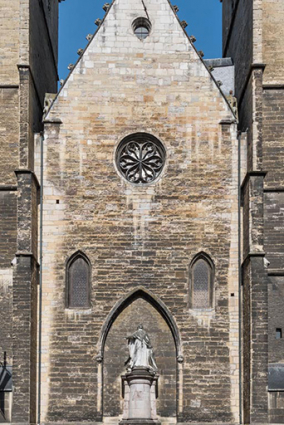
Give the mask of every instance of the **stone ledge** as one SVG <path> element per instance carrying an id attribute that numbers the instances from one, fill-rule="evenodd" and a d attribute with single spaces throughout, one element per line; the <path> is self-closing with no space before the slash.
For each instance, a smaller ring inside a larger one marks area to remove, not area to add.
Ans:
<path id="1" fill-rule="evenodd" d="M 211 66 L 215 68 L 218 67 L 223 67 L 234 66 L 234 64 L 232 58 L 228 57 L 224 58 L 221 58 L 205 59 L 204 62 L 207 66 Z"/>
<path id="2" fill-rule="evenodd" d="M 0 191 L 17 191 L 18 189 L 17 185 L 0 185 Z"/>
<path id="3" fill-rule="evenodd" d="M 76 424 L 75 422 L 41 422 L 41 425 L 75 425 L 73 424 L 80 425 L 103 425 L 104 422 L 88 422 L 90 421 L 78 422 L 76 420 Z M 177 422 L 176 425 L 239 425 L 239 422 L 214 422 L 210 423 L 206 422 Z M 7 422 L 10 425 L 38 425 L 28 422 L 23 422 L 19 423 L 11 422 L 13 423 Z M 267 425 L 267 422 L 263 423 L 253 423 L 250 425 Z M 283 425 L 283 422 L 282 424 L 277 422 L 273 422 L 269 424 L 272 425 Z M 123 421 L 126 423 L 132 423 L 129 421 Z M 155 424 L 158 423 L 154 421 Z M 247 425 L 249 424 L 245 424 L 243 425 Z M 151 423 L 153 423 L 152 420 Z"/>
<path id="4" fill-rule="evenodd" d="M 93 422 L 95 421 L 87 421 L 77 422 L 79 421 L 73 422 L 48 422 L 42 421 L 44 422 L 40 422 L 40 425 L 103 425 L 103 422 L 101 421 Z M 6 422 L 10 425 L 38 425 L 38 423 L 36 421 L 35 423 L 29 422 L 20 422 L 22 423 L 16 422 L 8 422 L 10 421 Z"/>
<path id="5" fill-rule="evenodd" d="M 77 422 L 41 422 L 40 425 L 103 425 L 103 421 L 84 421 L 80 422 L 76 421 Z M 26 425 L 24 424 L 10 424 L 13 425 Z M 31 425 L 39 425 L 37 424 L 28 424 Z M 118 425 L 119 419 L 117 422 L 117 425 Z"/>
<path id="6" fill-rule="evenodd" d="M 119 422 L 119 425 L 155 425 L 161 425 L 161 422 L 149 419 L 150 420 L 144 419 L 129 419 L 127 420 L 123 420 Z"/>
<path id="7" fill-rule="evenodd" d="M 77 422 L 41 422 L 41 425 L 75 425 L 73 424 L 80 425 L 102 425 L 105 423 L 101 421 L 93 422 L 85 421 L 81 422 L 75 421 Z M 239 422 L 185 422 L 175 422 L 176 425 L 239 425 Z M 25 422 L 18 423 L 12 422 L 14 423 L 6 422 L 10 425 L 39 425 L 35 423 Z M 124 420 L 119 421 L 119 417 L 117 423 L 122 422 L 126 423 L 133 424 L 133 422 Z M 254 423 L 250 425 L 267 425 L 267 422 L 263 423 Z M 160 424 L 161 422 L 159 421 L 149 421 L 149 423 Z M 284 424 L 276 423 L 272 423 L 269 425 L 282 425 Z M 164 422 L 162 419 L 162 424 Z M 249 424 L 245 424 L 243 425 L 247 425 Z M 169 419 L 171 418 L 166 418 Z"/>

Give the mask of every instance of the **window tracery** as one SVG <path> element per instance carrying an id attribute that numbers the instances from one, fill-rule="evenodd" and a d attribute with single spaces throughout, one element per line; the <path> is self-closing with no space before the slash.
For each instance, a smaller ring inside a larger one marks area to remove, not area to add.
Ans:
<path id="1" fill-rule="evenodd" d="M 153 136 L 145 133 L 136 133 L 125 138 L 118 146 L 116 157 L 116 161 L 118 169 L 125 179 L 131 183 L 140 184 L 150 183 L 157 179 L 164 167 L 166 154 L 165 149 L 159 140 Z"/>

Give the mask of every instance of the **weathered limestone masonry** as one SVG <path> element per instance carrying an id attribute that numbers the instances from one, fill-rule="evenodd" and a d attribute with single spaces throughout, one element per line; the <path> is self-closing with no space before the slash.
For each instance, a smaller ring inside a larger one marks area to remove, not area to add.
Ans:
<path id="1" fill-rule="evenodd" d="M 127 357 L 126 332 L 132 332 L 141 321 L 153 338 L 160 374 L 158 412 L 163 424 L 186 423 L 238 423 L 238 212 L 238 146 L 235 119 L 225 99 L 187 37 L 167 0 L 144 1 L 147 7 L 147 15 L 140 0 L 115 0 L 102 24 L 60 92 L 45 120 L 44 165 L 43 355 L 42 360 L 42 420 L 46 423 L 92 422 L 117 423 L 122 414 L 121 375 L 125 370 L 124 362 Z M 124 137 L 137 132 L 148 133 L 158 138 L 166 148 L 166 165 L 159 179 L 152 184 L 136 185 L 126 182 L 117 170 L 115 156 L 117 146 Z M 78 250 L 83 251 L 91 263 L 91 308 L 84 310 L 66 309 L 66 261 Z M 213 309 L 193 310 L 189 304 L 189 266 L 194 256 L 202 251 L 210 256 L 215 266 Z M 152 26 L 150 34 L 143 42 L 133 33 L 132 24 L 135 18 L 148 16 Z"/>
<path id="2" fill-rule="evenodd" d="M 244 330 L 243 340 L 244 350 L 244 420 L 249 423 L 284 423 L 284 393 L 279 391 L 269 392 L 268 399 L 266 387 L 270 390 L 272 383 L 267 377 L 269 361 L 270 374 L 278 372 L 278 379 L 283 381 L 279 366 L 284 365 L 283 348 L 283 339 L 276 339 L 276 329 L 284 329 L 283 305 L 284 301 L 283 224 L 283 191 L 284 183 L 283 174 L 284 152 L 283 146 L 284 104 L 283 92 L 284 74 L 283 70 L 284 58 L 283 35 L 284 3 L 277 0 L 223 0 L 223 31 L 224 37 L 223 52 L 224 56 L 232 57 L 236 67 L 236 93 L 239 103 L 240 131 L 247 131 L 247 169 L 248 173 L 243 183 L 243 213 L 244 217 L 243 240 Z M 264 267 L 262 259 L 265 255 L 270 264 L 267 272 Z"/>
<path id="3" fill-rule="evenodd" d="M 37 264 L 37 236 L 38 182 L 33 172 L 34 162 L 33 133 L 42 130 L 41 124 L 44 96 L 46 92 L 55 92 L 57 76 L 57 35 L 58 1 L 16 0 L 11 1 L 1 0 L 0 5 L 0 136 L 0 225 L 1 233 L 0 256 L 0 361 L 3 362 L 5 351 L 7 366 L 12 366 L 13 376 L 13 410 L 11 406 L 12 398 L 10 393 L 0 392 L 0 422 L 3 415 L 6 420 L 21 423 L 36 422 L 36 309 L 38 273 Z"/>
<path id="4" fill-rule="evenodd" d="M 264 105 L 263 109 L 264 121 L 263 127 L 264 147 L 264 168 L 268 171 L 265 183 L 265 247 L 270 265 L 268 272 L 269 278 L 269 355 L 270 371 L 274 368 L 274 364 L 282 364 L 282 371 L 284 362 L 283 349 L 283 339 L 276 340 L 276 329 L 284 329 L 283 305 L 284 301 L 284 246 L 283 242 L 284 238 L 283 218 L 284 204 L 284 115 L 284 52 L 283 41 L 284 33 L 282 24 L 284 17 L 284 3 L 280 2 L 264 0 L 263 5 L 263 53 L 264 61 L 267 65 L 264 73 L 263 86 L 264 91 L 263 96 Z M 284 391 L 280 392 L 273 392 L 269 393 L 270 422 L 284 423 Z M 282 372 L 282 383 L 284 377 Z"/>
<path id="5" fill-rule="evenodd" d="M 239 382 L 238 213 L 238 145 L 236 120 L 227 102 L 192 45 L 168 0 L 114 0 L 98 30 L 59 93 L 46 117 L 44 131 L 43 326 L 41 379 L 41 422 L 47 424 L 94 423 L 117 424 L 122 417 L 123 405 L 121 382 L 128 354 L 125 338 L 142 322 L 150 336 L 159 369 L 157 411 L 163 425 L 182 424 L 238 424 L 241 408 L 244 424 L 284 423 L 284 359 L 283 355 L 284 249 L 283 211 L 284 207 L 284 99 L 284 53 L 283 36 L 284 4 L 282 0 L 223 0 L 223 59 L 206 61 L 216 79 L 223 79 L 224 94 L 229 94 L 235 69 L 236 95 L 239 103 L 241 162 L 243 323 L 242 348 L 243 371 Z M 13 393 L 0 390 L 0 420 L 15 424 L 33 424 L 38 419 L 36 406 L 38 313 L 37 309 L 39 273 L 38 254 L 38 214 L 42 119 L 45 93 L 55 93 L 57 80 L 58 0 L 0 0 L 0 362 L 12 367 Z M 116 157 L 117 148 L 124 137 L 140 133 L 156 137 L 165 149 L 165 165 L 157 180 L 151 183 L 136 185 L 127 181 L 119 172 Z M 70 289 L 67 270 L 75 253 L 86 259 L 90 282 L 87 308 L 69 308 Z M 197 254 L 209 259 L 211 270 L 210 308 L 193 309 L 193 264 Z M 142 41 L 134 34 L 133 23 L 136 18 L 149 19 L 149 36 Z"/>

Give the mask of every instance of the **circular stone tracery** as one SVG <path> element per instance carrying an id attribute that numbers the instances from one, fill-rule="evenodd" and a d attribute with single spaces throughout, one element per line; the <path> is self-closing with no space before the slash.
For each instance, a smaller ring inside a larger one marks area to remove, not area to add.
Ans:
<path id="1" fill-rule="evenodd" d="M 159 176 L 164 166 L 165 160 L 165 150 L 160 141 L 151 135 L 142 133 L 138 133 L 127 137 L 122 141 L 118 147 L 116 158 L 117 166 L 121 174 L 131 183 L 140 184 L 151 183 Z"/>

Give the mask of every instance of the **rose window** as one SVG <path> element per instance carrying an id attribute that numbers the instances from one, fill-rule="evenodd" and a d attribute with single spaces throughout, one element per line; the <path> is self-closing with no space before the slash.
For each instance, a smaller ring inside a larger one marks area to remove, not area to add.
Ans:
<path id="1" fill-rule="evenodd" d="M 117 166 L 121 174 L 131 183 L 140 184 L 151 183 L 159 176 L 164 166 L 165 160 L 165 150 L 161 142 L 153 136 L 142 133 L 137 134 L 126 137 L 120 144 L 118 148 L 116 162 L 117 160 Z"/>

